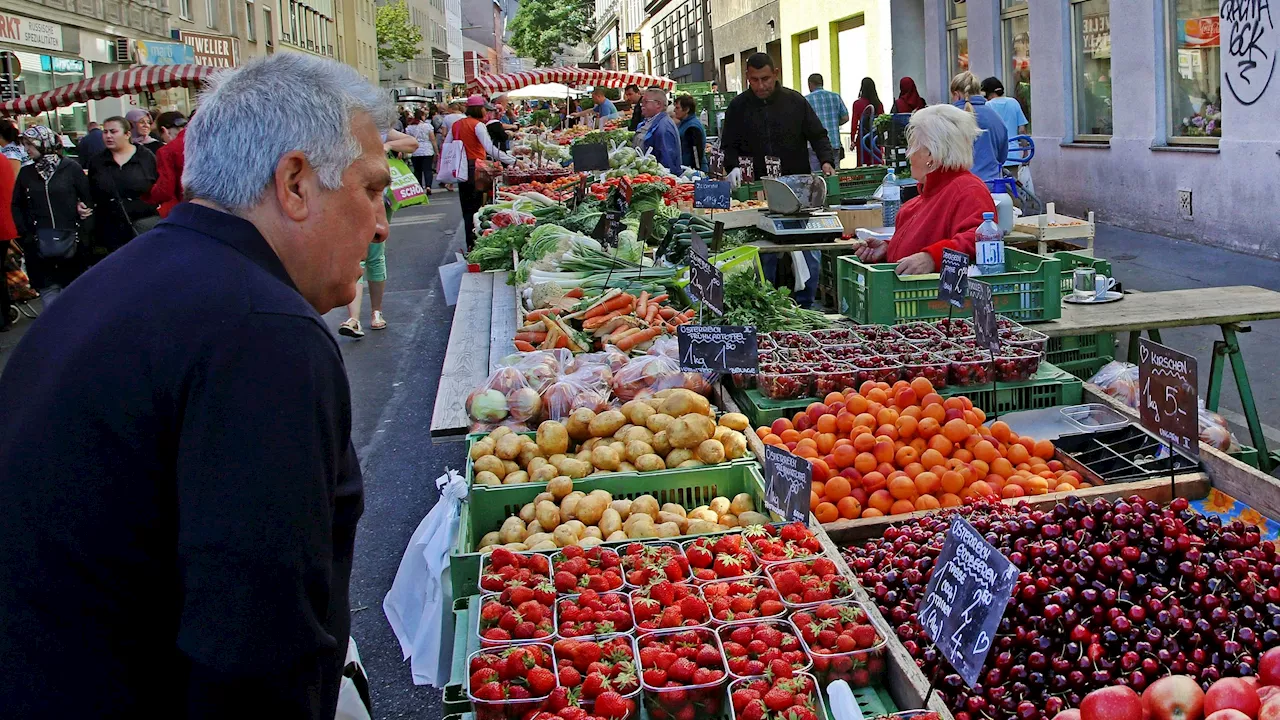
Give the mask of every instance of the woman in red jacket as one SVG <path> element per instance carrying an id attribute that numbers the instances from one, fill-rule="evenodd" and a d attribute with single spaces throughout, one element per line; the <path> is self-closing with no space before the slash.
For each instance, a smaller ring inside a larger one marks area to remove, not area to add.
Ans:
<path id="1" fill-rule="evenodd" d="M 994 202 L 986 184 L 969 170 L 973 162 L 973 142 L 981 131 L 972 114 L 946 103 L 923 108 L 913 114 L 907 128 L 911 176 L 920 183 L 919 195 L 903 205 L 897 215 L 894 236 L 889 242 L 873 240 L 857 249 L 856 254 L 864 262 L 895 262 L 897 275 L 914 275 L 938 272 L 944 247 L 967 253 L 972 258 L 975 251 L 975 234 L 985 212 L 995 212 Z"/>

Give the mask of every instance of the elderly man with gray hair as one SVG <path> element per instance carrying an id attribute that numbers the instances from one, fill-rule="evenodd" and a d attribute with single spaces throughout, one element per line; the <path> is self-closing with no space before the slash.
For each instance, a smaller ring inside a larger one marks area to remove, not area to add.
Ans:
<path id="1" fill-rule="evenodd" d="M 682 162 L 679 134 L 679 130 L 675 122 L 667 113 L 667 95 L 661 88 L 651 87 L 644 92 L 641 98 L 641 111 L 645 119 L 637 131 L 642 148 L 650 150 L 657 161 L 673 174 L 677 175 L 681 174 Z"/>
<path id="2" fill-rule="evenodd" d="M 0 538 L 7 555 L 0 567 L 0 653 L 12 661 L 0 681 L 6 716 L 30 718 L 146 717 L 193 718 L 257 717 L 334 719 L 350 629 L 348 594 L 356 524 L 364 506 L 361 472 L 350 437 L 350 396 L 342 355 L 320 314 L 352 301 L 369 241 L 389 234 L 382 196 L 391 178 L 380 137 L 393 115 L 387 97 L 348 66 L 303 54 L 277 53 L 216 76 L 186 134 L 183 185 L 188 196 L 164 221 L 82 275 L 29 329 L 0 377 L 0 394 L 24 398 L 0 415 Z"/>

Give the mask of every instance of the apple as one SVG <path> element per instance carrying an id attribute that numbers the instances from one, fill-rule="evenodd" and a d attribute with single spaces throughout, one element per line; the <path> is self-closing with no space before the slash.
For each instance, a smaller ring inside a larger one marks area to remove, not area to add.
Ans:
<path id="1" fill-rule="evenodd" d="M 1081 713 L 1079 709 L 1073 709 L 1064 710 L 1055 715 L 1052 720 L 1081 720 Z"/>
<path id="2" fill-rule="evenodd" d="M 1225 678 L 1213 684 L 1206 693 L 1204 703 L 1204 710 L 1207 716 L 1220 710 L 1229 709 L 1237 710 L 1252 719 L 1257 719 L 1261 704 L 1257 691 L 1251 685 L 1240 678 Z"/>
<path id="3" fill-rule="evenodd" d="M 1258 689 L 1258 693 L 1261 703 L 1264 708 L 1270 698 L 1280 693 L 1280 686 L 1267 685 Z"/>
<path id="4" fill-rule="evenodd" d="M 1080 712 L 1081 720 L 1143 720 L 1144 715 L 1142 698 L 1133 690 L 1125 686 L 1115 686 L 1097 690 L 1088 694 L 1081 703 Z"/>
<path id="5" fill-rule="evenodd" d="M 1244 713 L 1234 709 L 1224 709 L 1211 714 L 1204 719 L 1207 720 L 1250 720 L 1249 716 Z"/>
<path id="6" fill-rule="evenodd" d="M 1179 675 L 1171 675 L 1156 681 L 1145 690 L 1142 695 L 1143 706 L 1152 720 L 1202 720 L 1204 707 L 1204 693 L 1196 681 L 1189 676 Z"/>
<path id="7" fill-rule="evenodd" d="M 1280 686 L 1280 646 L 1269 650 L 1263 654 L 1259 660 L 1258 669 L 1258 675 L 1261 685 L 1266 686 Z"/>
<path id="8" fill-rule="evenodd" d="M 1269 693 L 1268 698 L 1263 703 L 1259 715 L 1259 720 L 1280 720 L 1280 699 L 1273 698 L 1274 693 Z M 1278 690 L 1275 687 L 1267 686 L 1271 690 Z"/>

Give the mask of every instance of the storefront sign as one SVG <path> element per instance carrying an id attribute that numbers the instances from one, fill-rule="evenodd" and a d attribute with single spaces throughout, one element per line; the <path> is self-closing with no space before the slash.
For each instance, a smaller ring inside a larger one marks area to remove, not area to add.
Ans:
<path id="1" fill-rule="evenodd" d="M 136 45 L 137 62 L 142 65 L 172 65 L 197 63 L 197 55 L 196 50 L 193 46 L 186 43 L 162 42 L 156 42 L 137 40 Z"/>
<path id="2" fill-rule="evenodd" d="M 237 66 L 237 40 L 229 37 L 184 31 L 180 31 L 180 40 L 194 49 L 195 55 L 195 64 L 221 68 L 229 68 Z"/>
<path id="3" fill-rule="evenodd" d="M 642 52 L 642 38 L 641 33 L 636 32 L 634 33 L 630 32 L 626 34 L 626 40 L 627 52 L 632 52 L 637 53 Z"/>
<path id="4" fill-rule="evenodd" d="M 1220 18 L 1216 16 L 1198 18 L 1185 19 L 1183 29 L 1184 35 L 1184 47 L 1196 48 L 1207 47 L 1220 47 Z"/>
<path id="5" fill-rule="evenodd" d="M 79 59 L 71 59 L 45 55 L 40 55 L 41 68 L 45 73 L 50 72 L 64 74 L 84 74 L 84 61 Z"/>
<path id="6" fill-rule="evenodd" d="M 63 50 L 62 29 L 58 24 L 41 20 L 36 20 L 14 15 L 0 13 L 0 40 L 16 44 L 50 50 L 59 51 Z"/>

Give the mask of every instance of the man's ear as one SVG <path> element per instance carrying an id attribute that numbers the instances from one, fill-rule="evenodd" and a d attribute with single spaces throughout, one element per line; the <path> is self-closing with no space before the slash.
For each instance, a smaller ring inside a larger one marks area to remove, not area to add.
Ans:
<path id="1" fill-rule="evenodd" d="M 291 151 L 282 156 L 276 166 L 273 181 L 277 201 L 284 215 L 296 222 L 304 221 L 308 215 L 308 195 L 310 191 L 306 180 L 314 174 L 303 153 L 299 151 Z"/>

